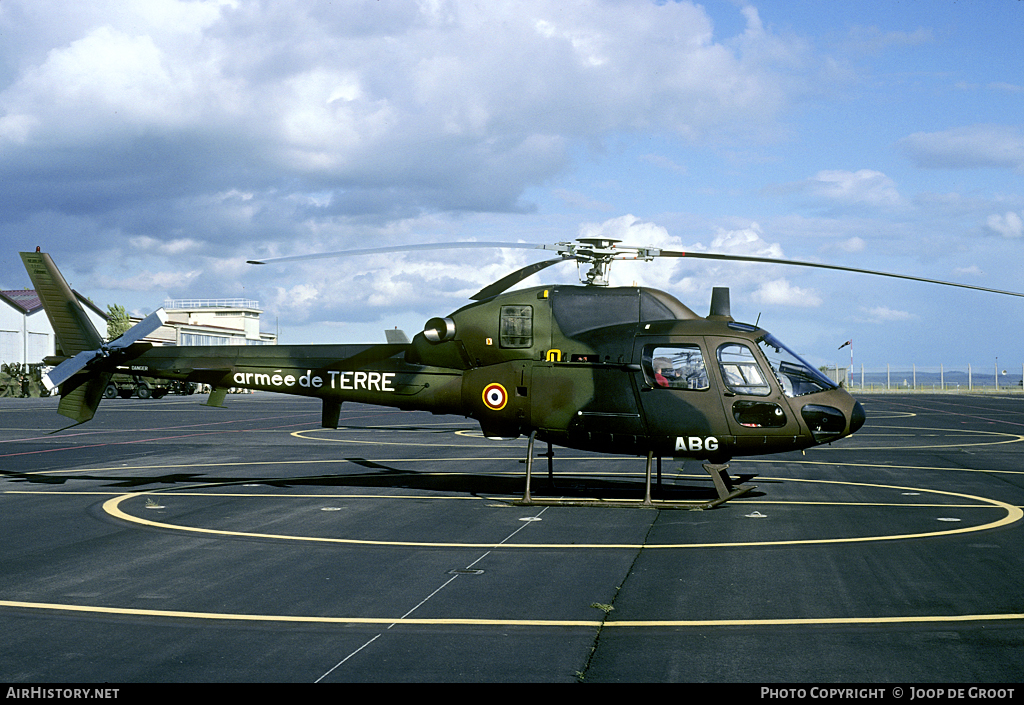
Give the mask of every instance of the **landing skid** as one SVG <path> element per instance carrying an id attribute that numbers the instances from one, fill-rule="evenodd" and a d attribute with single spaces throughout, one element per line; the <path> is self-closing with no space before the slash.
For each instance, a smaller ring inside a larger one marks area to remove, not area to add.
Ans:
<path id="1" fill-rule="evenodd" d="M 652 501 L 652 471 L 654 463 L 654 451 L 649 451 L 646 458 L 645 495 L 643 501 L 584 499 L 545 498 L 535 499 L 531 497 L 531 483 L 536 431 L 529 436 L 526 464 L 525 487 L 522 499 L 512 501 L 515 506 L 560 506 L 645 507 L 661 509 L 677 509 L 700 510 L 713 508 L 753 490 L 755 486 L 741 484 L 755 476 L 752 475 L 739 475 L 735 481 L 728 474 L 728 464 L 703 463 L 703 467 L 713 481 L 718 497 L 711 501 Z M 547 453 L 549 482 L 553 484 L 553 454 L 551 444 L 548 443 Z M 660 455 L 657 460 L 657 485 L 661 487 L 661 460 Z"/>

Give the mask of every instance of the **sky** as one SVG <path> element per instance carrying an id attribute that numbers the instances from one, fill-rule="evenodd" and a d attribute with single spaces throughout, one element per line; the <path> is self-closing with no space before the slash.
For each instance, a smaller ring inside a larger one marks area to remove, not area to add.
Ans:
<path id="1" fill-rule="evenodd" d="M 616 0 L 473 2 L 466 0 L 273 0 L 144 0 L 71 3 L 48 0 L 1 0 L 0 22 L 0 290 L 31 287 L 17 253 L 40 247 L 51 254 L 72 286 L 102 307 L 116 303 L 141 316 L 176 298 L 241 298 L 259 300 L 264 328 L 289 344 L 383 342 L 385 327 L 417 333 L 427 319 L 454 311 L 486 284 L 547 255 L 529 250 L 435 250 L 251 266 L 245 260 L 362 248 L 456 241 L 560 242 L 599 234 L 631 245 L 814 261 L 1021 292 L 1024 240 L 1024 4 L 1021 0 L 678 1 Z M 663 288 L 704 316 L 713 285 L 731 288 L 733 317 L 760 324 L 815 364 L 849 364 L 847 340 L 854 341 L 855 367 L 993 365 L 1021 372 L 1024 299 L 860 275 L 782 266 L 668 259 L 615 264 L 611 283 Z M 578 282 L 575 265 L 550 267 L 521 286 Z"/>

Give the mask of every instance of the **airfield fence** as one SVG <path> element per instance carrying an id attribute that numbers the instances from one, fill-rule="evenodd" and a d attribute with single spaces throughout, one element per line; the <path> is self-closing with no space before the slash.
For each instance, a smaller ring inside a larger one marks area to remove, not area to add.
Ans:
<path id="1" fill-rule="evenodd" d="M 852 369 L 848 366 L 832 365 L 820 368 L 829 377 L 852 391 L 863 393 L 892 393 L 907 392 L 930 393 L 1015 393 L 1024 395 L 1024 364 L 1005 365 L 997 362 L 976 364 L 926 366 L 913 364 L 855 365 Z"/>

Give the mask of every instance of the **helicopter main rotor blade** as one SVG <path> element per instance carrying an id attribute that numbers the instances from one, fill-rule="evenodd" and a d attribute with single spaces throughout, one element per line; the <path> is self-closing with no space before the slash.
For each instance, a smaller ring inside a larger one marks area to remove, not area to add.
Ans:
<path id="1" fill-rule="evenodd" d="M 247 261 L 248 264 L 266 264 L 337 257 L 427 250 L 473 248 L 480 248 L 551 249 L 550 246 L 516 242 L 464 242 L 430 243 L 371 248 L 291 256 Z"/>
<path id="2" fill-rule="evenodd" d="M 1004 295 L 1024 297 L 1024 293 L 995 289 L 979 286 L 920 277 L 851 267 L 793 260 L 748 256 L 660 250 L 655 256 L 670 257 L 684 257 L 724 261 L 749 262 L 800 266 L 873 275 L 975 290 Z"/>
<path id="3" fill-rule="evenodd" d="M 570 259 L 606 268 L 615 259 L 642 259 L 649 261 L 656 257 L 687 257 L 695 259 L 789 265 L 865 274 L 974 290 L 1024 298 L 1024 293 L 996 289 L 980 286 L 860 268 L 784 259 L 739 255 L 664 250 L 654 247 L 634 247 L 619 245 L 617 240 L 603 240 L 580 238 L 575 243 L 538 244 L 518 242 L 449 242 L 394 246 L 292 256 L 248 261 L 249 264 L 263 264 L 348 256 L 465 248 L 493 249 L 498 248 L 533 249 L 557 252 L 561 258 L 536 263 L 523 268 L 486 287 L 473 296 L 471 300 L 482 300 L 498 295 L 517 283 L 555 263 Z"/>
<path id="4" fill-rule="evenodd" d="M 522 268 L 489 285 L 469 298 L 475 301 L 488 299 L 500 294 L 521 281 L 552 265 L 565 261 L 567 259 L 559 258 L 534 263 Z"/>

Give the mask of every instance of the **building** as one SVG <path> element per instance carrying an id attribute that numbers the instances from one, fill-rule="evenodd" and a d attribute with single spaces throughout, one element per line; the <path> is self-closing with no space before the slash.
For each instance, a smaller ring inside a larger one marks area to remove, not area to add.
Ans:
<path id="1" fill-rule="evenodd" d="M 200 300 L 167 300 L 164 307 L 168 315 L 168 323 L 143 340 L 158 345 L 253 345 L 276 344 L 277 334 L 259 332 L 259 320 L 262 312 L 257 301 L 238 299 Z M 0 363 L 36 364 L 56 352 L 56 343 L 52 328 L 35 290 L 0 291 Z M 74 292 L 101 337 L 106 337 L 108 315 L 89 300 Z M 132 318 L 133 324 L 142 319 Z"/>
<path id="2" fill-rule="evenodd" d="M 262 313 L 258 301 L 242 299 L 180 299 L 164 301 L 164 309 L 169 317 L 167 323 L 144 340 L 165 344 L 188 345 L 254 345 L 277 344 L 277 335 L 272 333 L 260 333 L 260 317 Z"/>
<path id="3" fill-rule="evenodd" d="M 0 291 L 0 363 L 36 364 L 42 362 L 43 358 L 55 354 L 56 344 L 54 334 L 39 298 L 34 289 Z M 107 314 L 78 292 L 74 292 L 93 324 L 101 334 L 106 334 Z"/>

